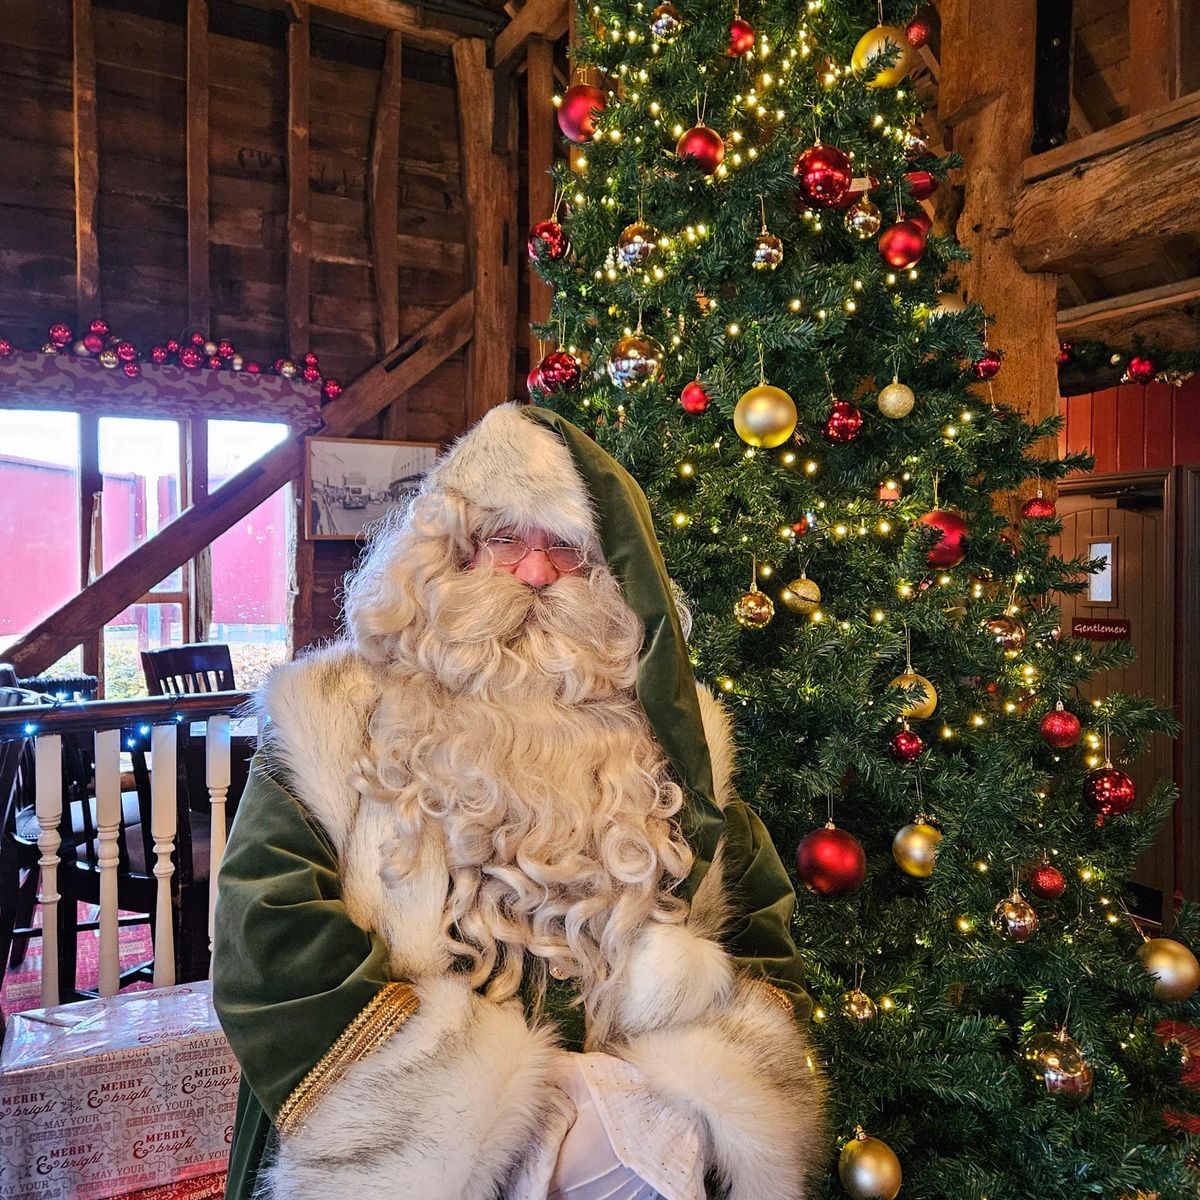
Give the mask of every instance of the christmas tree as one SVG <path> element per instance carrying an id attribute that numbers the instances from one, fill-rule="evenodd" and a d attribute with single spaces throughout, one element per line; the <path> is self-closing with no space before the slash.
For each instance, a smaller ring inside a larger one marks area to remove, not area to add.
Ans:
<path id="1" fill-rule="evenodd" d="M 535 328 L 548 351 L 529 376 L 532 395 L 587 428 L 646 488 L 669 567 L 695 617 L 691 643 L 697 674 L 734 708 L 741 751 L 741 789 L 765 817 L 783 856 L 798 853 L 797 941 L 812 963 L 813 1031 L 834 1095 L 836 1141 L 819 1196 L 1048 1200 L 1196 1197 L 1182 1121 L 1191 1108 L 1177 1031 L 1195 1016 L 1197 918 L 1185 909 L 1169 938 L 1145 943 L 1125 909 L 1123 883 L 1175 798 L 1167 783 L 1137 803 L 1122 764 L 1173 720 L 1144 699 L 1114 694 L 1091 704 L 1078 691 L 1094 672 L 1127 662 L 1124 644 L 1074 641 L 1060 630 L 1055 594 L 1081 589 L 1094 565 L 1054 556 L 1055 504 L 1026 481 L 1051 481 L 1089 464 L 1045 454 L 1055 421 L 1032 425 L 990 395 L 1003 356 L 987 343 L 987 313 L 962 299 L 954 270 L 968 256 L 952 236 L 935 236 L 921 205 L 960 162 L 928 153 L 908 75 L 925 26 L 910 10 L 837 0 L 646 4 L 601 0 L 578 9 L 577 78 L 555 103 L 571 156 L 555 168 L 559 202 L 530 232 L 530 256 L 554 292 L 550 321 Z M 1002 497 L 1025 484 L 1028 500 L 1011 523 Z"/>

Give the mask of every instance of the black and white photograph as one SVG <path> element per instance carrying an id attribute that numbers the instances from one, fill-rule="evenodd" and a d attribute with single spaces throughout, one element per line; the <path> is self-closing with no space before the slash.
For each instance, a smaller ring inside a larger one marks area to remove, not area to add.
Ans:
<path id="1" fill-rule="evenodd" d="M 437 443 L 399 441 L 393 442 L 346 438 L 312 438 L 306 443 L 305 502 L 306 537 L 319 540 L 355 540 L 393 508 L 407 505 L 419 490 L 423 476 L 436 459 L 439 447 Z"/>

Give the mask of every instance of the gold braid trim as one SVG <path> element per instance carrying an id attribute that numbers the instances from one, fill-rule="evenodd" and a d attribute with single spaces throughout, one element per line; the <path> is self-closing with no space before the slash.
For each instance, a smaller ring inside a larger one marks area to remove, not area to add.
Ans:
<path id="1" fill-rule="evenodd" d="M 791 1015 L 795 1014 L 794 1004 L 788 993 L 765 978 L 759 978 L 754 981 L 762 990 L 771 1002 L 784 1009 Z"/>
<path id="2" fill-rule="evenodd" d="M 346 1028 L 331 1047 L 290 1094 L 277 1115 L 275 1125 L 281 1137 L 287 1137 L 299 1129 L 328 1089 L 338 1081 L 352 1065 L 365 1058 L 391 1037 L 419 1008 L 419 997 L 408 983 L 389 983 L 382 988 Z"/>

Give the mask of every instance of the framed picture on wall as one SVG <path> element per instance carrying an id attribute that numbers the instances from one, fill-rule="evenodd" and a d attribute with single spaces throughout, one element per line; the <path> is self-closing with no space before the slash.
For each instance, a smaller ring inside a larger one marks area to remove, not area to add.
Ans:
<path id="1" fill-rule="evenodd" d="M 314 437 L 307 439 L 304 478 L 305 537 L 316 540 L 358 540 L 367 528 L 396 509 L 406 507 L 419 490 L 424 476 L 441 450 L 438 443 Z"/>

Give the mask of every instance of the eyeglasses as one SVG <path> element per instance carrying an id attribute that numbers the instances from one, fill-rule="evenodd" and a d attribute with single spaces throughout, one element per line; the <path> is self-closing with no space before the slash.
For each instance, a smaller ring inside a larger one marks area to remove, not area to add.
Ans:
<path id="1" fill-rule="evenodd" d="M 506 536 L 494 536 L 482 540 L 481 544 L 498 564 L 508 567 L 517 565 L 531 552 L 544 553 L 553 567 L 561 573 L 569 573 L 581 570 L 589 562 L 584 551 L 578 547 L 563 543 L 557 543 L 545 548 L 531 547 L 518 538 Z"/>

